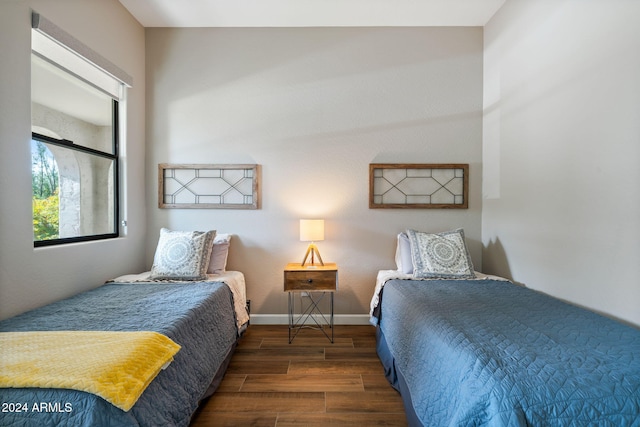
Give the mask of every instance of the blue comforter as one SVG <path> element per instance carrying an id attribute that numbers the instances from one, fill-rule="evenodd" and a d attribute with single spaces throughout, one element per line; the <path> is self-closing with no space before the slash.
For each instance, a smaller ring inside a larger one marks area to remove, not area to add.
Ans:
<path id="1" fill-rule="evenodd" d="M 394 361 L 386 368 L 395 369 L 408 390 L 403 397 L 415 413 L 418 423 L 427 426 L 468 426 L 475 425 L 502 426 L 640 426 L 640 330 L 620 323 L 537 292 L 507 282 L 490 280 L 455 281 L 451 280 L 421 281 L 393 280 L 386 283 L 382 295 L 379 329 Z"/>
<path id="2" fill-rule="evenodd" d="M 187 426 L 199 402 L 204 396 L 214 376 L 235 346 L 238 332 L 235 320 L 231 292 L 225 284 L 208 282 L 188 284 L 150 283 L 109 283 L 98 288 L 1 322 L 0 331 L 63 330 L 155 331 L 166 335 L 182 347 L 170 365 L 155 378 L 130 411 L 124 412 L 97 396 L 79 391 L 59 389 L 0 389 L 0 427 L 51 426 Z"/>

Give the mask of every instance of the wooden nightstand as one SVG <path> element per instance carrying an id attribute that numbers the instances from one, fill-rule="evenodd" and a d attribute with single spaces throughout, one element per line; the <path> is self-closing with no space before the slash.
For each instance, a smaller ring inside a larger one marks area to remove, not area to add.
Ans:
<path id="1" fill-rule="evenodd" d="M 298 263 L 289 263 L 284 270 L 284 291 L 288 293 L 289 335 L 289 343 L 291 343 L 302 327 L 312 327 L 321 330 L 330 341 L 334 343 L 334 294 L 337 290 L 338 284 L 338 266 L 334 263 L 325 263 L 325 265 L 303 266 Z M 305 307 L 301 307 L 301 314 L 294 314 L 295 308 L 294 293 L 306 292 L 310 303 Z M 328 293 L 330 297 L 330 310 L 329 319 L 323 314 L 318 305 Z M 329 336 L 322 325 L 328 325 L 331 330 L 331 336 Z M 306 326 L 307 320 L 312 320 L 315 326 Z"/>

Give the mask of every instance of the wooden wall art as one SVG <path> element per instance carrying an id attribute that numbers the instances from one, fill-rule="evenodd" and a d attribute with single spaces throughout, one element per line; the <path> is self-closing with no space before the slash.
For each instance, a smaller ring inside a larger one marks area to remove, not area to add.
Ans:
<path id="1" fill-rule="evenodd" d="M 449 208 L 464 209 L 468 208 L 468 186 L 469 164 L 370 164 L 369 175 L 369 208 Z"/>
<path id="2" fill-rule="evenodd" d="M 158 164 L 158 208 L 241 209 L 260 209 L 260 167 L 256 164 Z"/>

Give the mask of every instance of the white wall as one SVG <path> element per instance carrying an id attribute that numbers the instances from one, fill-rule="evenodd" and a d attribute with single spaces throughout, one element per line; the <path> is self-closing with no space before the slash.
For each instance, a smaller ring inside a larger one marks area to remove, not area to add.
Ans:
<path id="1" fill-rule="evenodd" d="M 148 212 L 147 267 L 151 265 L 160 227 L 176 229 L 214 229 L 237 234 L 231 245 L 230 268 L 245 272 L 253 314 L 286 314 L 286 300 L 282 282 L 285 263 L 301 262 L 307 245 L 298 241 L 298 218 L 325 218 L 326 240 L 317 244 L 325 262 L 338 262 L 340 283 L 336 299 L 336 314 L 367 314 L 378 269 L 394 268 L 395 235 L 408 227 L 435 232 L 464 226 L 475 264 L 481 265 L 481 242 L 482 28 L 362 28 L 172 29 L 146 29 L 147 57 L 147 158 Z M 157 163 L 257 163 L 262 165 L 262 209 L 256 211 L 157 209 Z M 471 163 L 469 210 L 369 210 L 368 205 L 368 165 L 375 162 Z"/>
<path id="2" fill-rule="evenodd" d="M 633 0 L 517 0 L 509 0 L 485 28 L 484 53 L 484 193 L 482 229 L 484 268 L 489 272 L 508 276 L 531 287 L 634 323 L 640 324 L 640 136 L 640 2 Z"/>
<path id="3" fill-rule="evenodd" d="M 145 235 L 144 177 L 145 115 L 144 30 L 116 0 L 94 0 L 90 2 L 79 0 L 10 0 L 0 2 L 0 146 L 0 269 L 0 318 L 4 318 L 100 285 L 106 280 L 117 275 L 141 270 L 145 265 L 144 241 Z M 34 249 L 32 224 L 30 139 L 31 133 L 30 86 L 31 10 L 35 10 L 132 76 L 135 87 L 129 91 L 126 113 L 128 125 L 126 131 L 127 139 L 123 154 L 123 167 L 128 184 L 124 197 L 126 218 L 129 223 L 126 237 L 113 240 Z"/>

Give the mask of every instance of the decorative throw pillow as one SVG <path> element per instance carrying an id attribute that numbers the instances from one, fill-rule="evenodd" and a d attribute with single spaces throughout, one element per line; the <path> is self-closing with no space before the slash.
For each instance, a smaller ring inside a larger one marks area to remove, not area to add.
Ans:
<path id="1" fill-rule="evenodd" d="M 171 231 L 162 227 L 151 271 L 151 278 L 165 280 L 205 280 L 213 243 L 216 232 L 212 231 L 205 232 L 195 231 L 190 232 L 180 231 Z"/>
<path id="2" fill-rule="evenodd" d="M 226 271 L 226 267 L 228 256 L 229 247 L 230 247 L 231 234 L 216 234 L 213 244 L 210 260 L 207 273 L 212 274 L 218 274 Z"/>
<path id="3" fill-rule="evenodd" d="M 412 258 L 415 278 L 444 278 L 471 279 L 475 278 L 473 265 L 465 243 L 464 233 L 462 229 L 436 234 L 432 234 L 411 230 L 407 230 L 411 246 Z"/>

